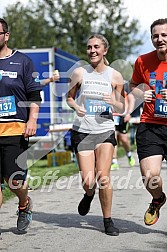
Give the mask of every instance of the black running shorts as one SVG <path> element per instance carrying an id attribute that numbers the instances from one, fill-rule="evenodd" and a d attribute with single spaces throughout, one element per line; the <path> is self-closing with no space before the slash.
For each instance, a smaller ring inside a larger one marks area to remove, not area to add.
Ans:
<path id="1" fill-rule="evenodd" d="M 140 123 L 137 129 L 136 135 L 137 151 L 139 159 L 139 161 L 147 157 L 157 155 L 161 155 L 164 157 L 162 158 L 167 158 L 167 126 L 163 125 L 146 123 Z"/>
<path id="2" fill-rule="evenodd" d="M 23 180 L 23 182 L 26 178 L 27 172 L 27 154 L 26 150 L 28 149 L 28 140 L 25 139 L 24 136 L 2 136 L 4 137 L 0 137 L 0 181 L 4 178 L 6 178 L 14 180 Z M 19 155 L 22 154 L 22 156 Z"/>
<path id="3" fill-rule="evenodd" d="M 109 131 L 104 133 L 96 134 L 90 134 L 79 132 L 72 130 L 71 138 L 72 146 L 76 154 L 77 153 L 80 151 L 89 150 L 95 150 L 97 144 L 109 142 L 110 143 L 114 146 L 118 144 L 117 143 L 115 137 L 115 132 L 113 131 Z"/>
<path id="4" fill-rule="evenodd" d="M 128 122 L 124 122 L 124 117 L 122 116 L 120 116 L 120 120 L 119 125 L 116 125 L 115 127 L 117 132 L 118 131 L 120 133 L 124 134 L 128 133 L 129 125 L 129 123 Z"/>

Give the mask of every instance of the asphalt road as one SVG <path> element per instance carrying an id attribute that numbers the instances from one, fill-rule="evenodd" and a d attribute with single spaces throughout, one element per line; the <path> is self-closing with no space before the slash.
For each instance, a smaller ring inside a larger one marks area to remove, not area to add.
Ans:
<path id="1" fill-rule="evenodd" d="M 0 225 L 1 234 L 0 237 L 0 251 L 15 251 L 34 252 L 42 251 L 49 252 L 53 251 L 60 252 L 83 252 L 87 251 L 94 252 L 117 252 L 121 251 L 126 252 L 167 252 L 167 220 L 166 216 L 167 208 L 167 203 L 161 210 L 161 215 L 159 221 L 153 226 L 146 226 L 143 221 L 143 216 L 151 200 L 150 196 L 144 188 L 141 179 L 137 158 L 135 154 L 136 162 L 135 168 L 129 168 L 126 157 L 119 159 L 120 169 L 116 171 L 111 171 L 111 178 L 113 182 L 114 193 L 113 198 L 112 216 L 115 224 L 120 230 L 120 235 L 116 237 L 107 236 L 104 232 L 102 215 L 98 195 L 98 189 L 92 204 L 90 212 L 87 216 L 83 217 L 78 214 L 77 209 L 78 203 L 83 195 L 83 191 L 81 187 L 81 182 L 78 174 L 69 178 L 64 178 L 60 179 L 51 186 L 32 191 L 28 194 L 32 197 L 34 205 L 33 212 L 33 220 L 28 231 L 23 234 L 19 234 L 16 229 L 16 222 L 17 198 L 12 199 L 3 205 L 0 211 L 1 218 Z M 166 163 L 163 163 L 162 174 L 164 185 L 164 190 L 167 194 L 167 174 Z"/>

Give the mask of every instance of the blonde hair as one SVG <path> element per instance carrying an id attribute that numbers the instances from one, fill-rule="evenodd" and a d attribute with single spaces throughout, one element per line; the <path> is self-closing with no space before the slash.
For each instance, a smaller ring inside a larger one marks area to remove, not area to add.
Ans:
<path id="1" fill-rule="evenodd" d="M 94 34 L 90 36 L 87 41 L 88 41 L 93 38 L 96 38 L 101 40 L 103 45 L 104 45 L 104 48 L 107 49 L 109 48 L 109 42 L 108 41 L 103 35 L 99 34 Z M 109 65 L 109 63 L 105 56 L 103 56 L 104 62 L 105 65 Z"/>

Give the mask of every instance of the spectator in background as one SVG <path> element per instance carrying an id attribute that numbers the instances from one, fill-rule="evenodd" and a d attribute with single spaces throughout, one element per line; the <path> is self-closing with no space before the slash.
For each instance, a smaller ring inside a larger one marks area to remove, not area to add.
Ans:
<path id="1" fill-rule="evenodd" d="M 132 157 L 131 147 L 128 134 L 129 126 L 129 121 L 131 117 L 131 113 L 133 112 L 135 101 L 133 94 L 125 92 L 125 110 L 124 114 L 120 115 L 121 114 L 115 114 L 114 117 L 116 131 L 115 133 L 118 144 L 122 143 L 124 150 L 125 148 L 126 155 L 128 159 L 129 166 L 132 167 L 135 165 L 135 160 L 133 156 Z M 115 147 L 112 161 L 111 170 L 117 170 L 119 169 L 119 165 L 117 157 L 117 153 L 118 149 L 116 145 Z"/>
<path id="2" fill-rule="evenodd" d="M 39 80 L 41 86 L 45 86 L 49 84 L 50 82 L 54 82 L 59 81 L 60 77 L 59 72 L 58 70 L 55 70 L 51 77 L 50 77 L 46 79 Z"/>

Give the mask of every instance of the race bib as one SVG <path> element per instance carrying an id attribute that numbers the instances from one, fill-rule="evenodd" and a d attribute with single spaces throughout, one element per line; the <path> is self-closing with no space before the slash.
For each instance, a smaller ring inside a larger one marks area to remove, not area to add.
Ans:
<path id="1" fill-rule="evenodd" d="M 160 117 L 167 118 L 167 103 L 163 98 L 162 100 L 161 90 L 165 88 L 166 88 L 166 84 L 165 86 L 167 75 L 165 74 L 167 74 L 165 71 L 164 75 L 164 79 L 163 81 L 159 80 L 156 81 L 156 90 L 155 88 L 156 96 L 154 112 L 154 116 L 156 117 Z"/>
<path id="2" fill-rule="evenodd" d="M 6 96 L 4 97 L 0 97 L 0 117 L 15 115 L 16 114 L 16 110 L 15 97 L 13 96 Z"/>
<path id="3" fill-rule="evenodd" d="M 114 115 L 113 118 L 115 125 L 119 125 L 120 123 L 120 116 Z"/>
<path id="4" fill-rule="evenodd" d="M 111 106 L 102 100 L 88 99 L 86 97 L 85 102 L 86 115 L 91 116 L 98 116 L 96 115 L 102 116 L 106 116 L 106 115 L 108 116 L 111 112 Z"/>
<path id="5" fill-rule="evenodd" d="M 160 117 L 167 118 L 167 102 L 162 99 L 156 98 L 155 104 L 155 108 L 154 115 L 156 117 Z"/>

